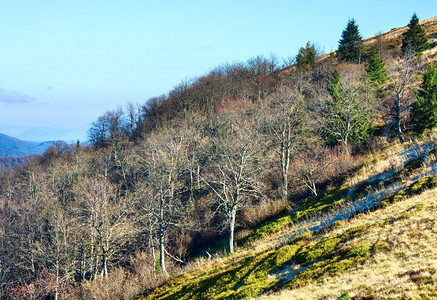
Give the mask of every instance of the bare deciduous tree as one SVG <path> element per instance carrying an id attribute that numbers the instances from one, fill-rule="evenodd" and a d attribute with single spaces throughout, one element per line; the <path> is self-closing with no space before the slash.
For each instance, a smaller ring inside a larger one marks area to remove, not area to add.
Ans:
<path id="1" fill-rule="evenodd" d="M 126 198 L 122 197 L 118 194 L 114 185 L 108 182 L 106 178 L 85 178 L 77 187 L 76 193 L 80 199 L 76 213 L 78 220 L 82 226 L 82 236 L 87 238 L 87 254 L 91 259 L 90 270 L 94 278 L 100 272 L 102 278 L 108 276 L 108 262 L 128 241 L 130 236 L 134 234 L 135 230 L 129 220 L 130 206 Z"/>
<path id="2" fill-rule="evenodd" d="M 289 169 L 291 156 L 299 149 L 304 128 L 303 129 L 304 121 L 303 96 L 295 89 L 285 86 L 281 86 L 276 92 L 269 97 L 265 111 L 266 117 L 266 127 L 274 139 L 273 142 L 280 162 L 282 186 L 282 198 L 288 201 Z"/>
<path id="3" fill-rule="evenodd" d="M 411 49 L 405 52 L 404 56 L 399 64 L 397 64 L 391 75 L 394 81 L 392 87 L 392 101 L 390 104 L 390 115 L 396 128 L 396 132 L 400 143 L 404 142 L 402 131 L 402 123 L 408 112 L 413 96 L 410 88 L 412 84 L 416 69 L 415 57 L 413 52 Z"/>
<path id="4" fill-rule="evenodd" d="M 170 255 L 166 249 L 167 237 L 167 230 L 173 226 L 181 226 L 183 211 L 181 199 L 178 195 L 184 187 L 181 178 L 184 169 L 183 162 L 183 155 L 187 151 L 185 136 L 178 134 L 172 130 L 163 129 L 159 134 L 151 134 L 138 152 L 138 156 L 144 167 L 144 171 L 147 175 L 145 183 L 147 194 L 143 197 L 149 197 L 148 201 L 154 202 L 147 211 L 150 216 L 155 218 L 157 226 L 160 257 L 160 263 L 161 273 L 166 273 L 165 255 Z"/>
<path id="5" fill-rule="evenodd" d="M 218 134 L 212 142 L 210 169 L 203 173 L 202 178 L 203 182 L 212 190 L 217 200 L 217 210 L 221 210 L 224 214 L 229 235 L 228 244 L 228 250 L 231 254 L 234 250 L 234 236 L 237 212 L 249 203 L 249 197 L 259 197 L 262 189 L 262 185 L 260 181 L 260 176 L 263 165 L 263 159 L 261 153 L 261 143 L 253 129 L 247 122 L 234 116 L 230 116 L 221 126 Z"/>
<path id="6" fill-rule="evenodd" d="M 317 189 L 317 185 L 327 179 L 332 175 L 332 165 L 334 162 L 334 158 L 330 150 L 317 144 L 312 143 L 312 144 L 307 145 L 306 149 L 302 149 L 296 157 L 295 161 L 293 163 L 293 176 L 299 184 L 305 186 L 312 192 L 314 196 L 318 196 Z"/>

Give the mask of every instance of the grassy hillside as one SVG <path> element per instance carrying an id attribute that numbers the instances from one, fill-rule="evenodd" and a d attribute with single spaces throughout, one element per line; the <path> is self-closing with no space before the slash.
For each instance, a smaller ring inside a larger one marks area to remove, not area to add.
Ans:
<path id="1" fill-rule="evenodd" d="M 257 227 L 245 231 L 245 237 L 240 239 L 238 251 L 230 256 L 219 252 L 209 258 L 202 257 L 188 264 L 182 273 L 151 292 L 138 297 L 140 299 L 245 299 L 255 297 L 261 299 L 437 299 L 437 232 L 436 228 L 437 184 L 437 135 L 435 131 L 423 137 L 409 136 L 408 142 L 403 144 L 379 141 L 374 153 L 368 156 L 366 162 L 341 182 L 328 186 L 320 195 L 300 199 L 293 209 Z M 369 51 L 377 47 L 383 47 L 395 58 L 400 47 L 403 33 L 408 27 L 401 27 L 365 40 L 363 47 Z M 437 17 L 420 22 L 428 36 L 432 48 L 424 52 L 421 61 L 422 67 L 437 59 Z M 328 53 L 318 58 L 323 61 L 333 55 Z M 284 73 L 293 72 L 294 66 L 283 71 Z"/>
<path id="2" fill-rule="evenodd" d="M 402 34 L 408 29 L 408 25 L 403 27 L 395 28 L 387 32 L 379 34 L 375 36 L 368 38 L 363 41 L 363 45 L 365 49 L 376 49 L 378 43 L 383 43 L 382 47 L 389 50 L 399 48 L 402 43 Z M 420 24 L 423 27 L 427 34 L 428 39 L 431 45 L 434 46 L 437 41 L 437 17 L 436 17 L 421 21 Z M 426 60 L 431 61 L 435 59 L 437 54 L 437 49 L 433 47 L 426 53 L 425 58 Z M 331 55 L 331 53 L 328 53 L 321 55 L 321 59 L 325 59 Z"/>
<path id="3" fill-rule="evenodd" d="M 373 157 L 340 186 L 330 188 L 320 197 L 301 200 L 299 209 L 256 228 L 237 253 L 227 256 L 218 255 L 213 260 L 199 259 L 190 265 L 192 269 L 169 281 L 149 295 L 139 299 L 242 299 L 262 295 L 261 299 L 350 299 L 396 298 L 429 299 L 437 297 L 437 230 L 435 225 L 437 218 L 436 136 L 431 135 L 426 139 L 406 145 L 393 145 Z"/>
<path id="4" fill-rule="evenodd" d="M 403 28 L 373 39 L 365 42 L 360 57 L 346 62 L 332 53 L 319 59 L 309 42 L 299 53 L 308 53 L 306 62 L 282 68 L 274 58 L 254 57 L 245 63 L 222 66 L 201 77 L 177 86 L 165 96 L 151 99 L 137 108 L 133 105 L 107 112 L 90 126 L 90 147 L 54 146 L 28 165 L 14 172 L 3 172 L 0 181 L 0 293 L 12 299 L 131 299 L 136 296 L 143 299 L 234 299 L 258 297 L 357 299 L 389 297 L 433 298 L 435 289 L 435 205 L 437 137 L 437 121 L 420 119 L 431 114 L 434 102 L 425 109 L 417 110 L 417 90 L 421 95 L 428 89 L 430 74 L 437 72 L 429 62 L 435 61 L 437 23 L 428 19 L 428 39 L 432 47 L 415 57 L 403 56 L 399 42 Z M 424 134 L 416 126 L 429 128 Z M 435 99 L 436 89 L 428 92 Z"/>
<path id="5" fill-rule="evenodd" d="M 293 209 L 257 227 L 246 230 L 239 240 L 238 252 L 229 255 L 218 251 L 210 258 L 202 257 L 189 263 L 180 275 L 169 280 L 157 289 L 138 297 L 140 299 L 245 299 L 254 297 L 263 299 L 437 299 L 437 232 L 436 228 L 437 182 L 437 135 L 435 131 L 423 137 L 409 135 L 405 144 L 378 140 L 376 149 L 359 168 L 340 182 L 332 183 L 319 195 L 298 200 Z M 408 27 L 402 27 L 365 40 L 364 47 L 370 53 L 377 47 L 386 49 L 385 53 L 391 55 L 391 68 L 396 66 L 403 33 Z M 421 55 L 420 65 L 424 66 L 437 59 L 437 17 L 421 22 L 432 47 Z M 319 61 L 328 60 L 333 54 L 324 54 Z M 294 71 L 294 66 L 281 71 L 286 74 Z"/>
<path id="6" fill-rule="evenodd" d="M 436 241 L 437 237 L 435 227 L 436 218 L 437 190 L 433 189 L 422 194 L 397 203 L 385 209 L 376 211 L 353 219 L 340 228 L 334 230 L 328 237 L 340 237 L 349 231 L 361 231 L 357 236 L 348 242 L 358 254 L 362 255 L 355 265 L 348 268 L 348 263 L 345 258 L 338 263 L 322 260 L 319 264 L 324 267 L 323 273 L 317 273 L 317 268 L 310 266 L 316 271 L 298 274 L 292 285 L 293 289 L 287 289 L 271 295 L 265 295 L 260 299 L 336 299 L 346 294 L 357 299 L 432 299 L 437 297 L 437 259 Z M 305 282 L 301 284 L 297 277 L 305 278 Z M 345 295 L 342 299 L 348 299 Z"/>

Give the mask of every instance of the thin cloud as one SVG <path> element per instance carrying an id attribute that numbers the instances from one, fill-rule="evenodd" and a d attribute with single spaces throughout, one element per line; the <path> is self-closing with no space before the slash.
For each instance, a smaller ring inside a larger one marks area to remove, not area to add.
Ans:
<path id="1" fill-rule="evenodd" d="M 0 89 L 0 103 L 15 104 L 29 103 L 35 100 L 36 99 L 28 95 L 17 93 L 17 92 Z"/>

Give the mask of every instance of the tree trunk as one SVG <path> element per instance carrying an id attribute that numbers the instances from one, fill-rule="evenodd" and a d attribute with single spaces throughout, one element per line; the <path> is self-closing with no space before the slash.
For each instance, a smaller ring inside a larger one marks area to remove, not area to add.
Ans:
<path id="1" fill-rule="evenodd" d="M 193 175 L 193 171 L 190 167 L 190 172 L 189 170 L 190 174 L 190 200 L 193 200 L 194 197 L 193 194 L 194 196 L 193 189 L 194 180 Z"/>
<path id="2" fill-rule="evenodd" d="M 164 231 L 164 227 L 161 223 L 160 225 L 159 232 L 159 239 L 160 257 L 160 269 L 162 274 L 166 274 L 167 273 L 165 265 L 165 253 L 164 238 L 165 236 Z"/>
<path id="3" fill-rule="evenodd" d="M 282 199 L 286 201 L 288 200 L 288 174 L 290 155 L 290 151 L 288 147 L 286 146 L 284 141 L 282 141 L 281 144 L 281 161 L 282 181 L 282 186 L 283 184 L 282 193 Z"/>
<path id="4" fill-rule="evenodd" d="M 155 249 L 155 245 L 153 241 L 153 231 L 152 226 L 150 223 L 151 221 L 149 220 L 149 246 L 151 253 L 153 261 L 153 273 L 155 277 L 156 275 L 156 260 Z"/>
<path id="5" fill-rule="evenodd" d="M 79 274 L 80 272 L 79 278 L 79 282 L 80 282 L 85 279 L 86 273 L 86 266 L 85 255 L 83 246 L 81 246 L 80 249 L 80 261 L 79 270 L 80 268 Z"/>
<path id="6" fill-rule="evenodd" d="M 318 197 L 316 184 L 313 180 L 312 185 L 312 191 L 315 197 L 317 197 L 317 195 Z"/>
<path id="7" fill-rule="evenodd" d="M 399 140 L 400 143 L 404 143 L 404 140 L 402 136 L 401 120 L 400 109 L 400 96 L 398 93 L 396 100 L 395 110 L 395 114 L 396 128 Z"/>
<path id="8" fill-rule="evenodd" d="M 103 278 L 107 278 L 108 274 L 107 267 L 107 257 L 106 253 L 103 253 L 102 258 L 102 265 L 101 276 L 102 280 Z"/>
<path id="9" fill-rule="evenodd" d="M 156 257 L 154 245 L 151 249 L 151 251 L 153 262 L 153 275 L 155 279 L 156 277 Z"/>
<path id="10" fill-rule="evenodd" d="M 233 253 L 234 251 L 234 232 L 235 228 L 236 210 L 234 209 L 232 209 L 230 213 L 229 228 L 229 238 L 228 253 Z"/>
<path id="11" fill-rule="evenodd" d="M 198 164 L 197 169 L 197 188 L 200 189 L 200 167 Z"/>
<path id="12" fill-rule="evenodd" d="M 301 178 L 301 179 L 304 184 L 313 194 L 316 198 L 318 196 L 317 192 L 317 188 L 316 181 L 314 180 L 312 180 L 312 175 L 305 175 L 305 176 Z"/>
<path id="13" fill-rule="evenodd" d="M 349 145 L 347 139 L 343 141 L 342 140 L 343 146 L 343 148 L 347 156 L 351 155 L 350 154 L 350 152 Z"/>
<path id="14" fill-rule="evenodd" d="M 55 292 L 55 300 L 58 300 L 58 296 L 59 292 L 58 287 L 59 289 L 59 263 L 57 260 L 56 265 L 56 275 Z"/>
<path id="15" fill-rule="evenodd" d="M 165 265 L 165 236 L 164 215 L 164 201 L 161 196 L 160 210 L 159 221 L 159 239 L 160 259 L 160 266 L 161 274 L 167 274 L 166 268 Z"/>

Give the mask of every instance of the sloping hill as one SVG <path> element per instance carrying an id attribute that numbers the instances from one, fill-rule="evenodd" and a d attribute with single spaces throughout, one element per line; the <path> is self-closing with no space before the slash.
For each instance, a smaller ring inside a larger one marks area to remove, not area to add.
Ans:
<path id="1" fill-rule="evenodd" d="M 357 299 L 430 299 L 437 297 L 437 275 L 436 271 L 437 263 L 437 252 L 436 247 L 437 233 L 435 229 L 437 197 L 437 189 L 433 188 L 422 194 L 394 204 L 385 209 L 362 215 L 347 222 L 342 226 L 308 244 L 315 243 L 308 249 L 313 249 L 325 239 L 334 241 L 338 239 L 342 240 L 352 232 L 355 236 L 341 246 L 337 245 L 331 253 L 326 255 L 317 262 L 310 264 L 307 269 L 299 273 L 288 284 L 289 289 L 261 297 L 261 299 L 339 299 L 343 294 L 343 299 L 349 299 L 347 296 Z M 299 270 L 299 265 L 293 262 L 278 274 L 281 276 L 293 274 L 290 270 Z M 345 257 L 342 252 L 349 250 Z"/>
<path id="2" fill-rule="evenodd" d="M 236 254 L 225 256 L 217 254 L 213 260 L 200 259 L 191 264 L 190 270 L 175 278 L 142 299 L 239 299 L 263 295 L 262 299 L 337 299 L 343 295 L 342 299 L 399 298 L 419 298 L 430 299 L 437 296 L 437 231 L 435 226 L 437 218 L 437 179 L 436 174 L 437 160 L 436 135 L 421 142 L 392 146 L 380 154 L 370 158 L 370 162 L 364 165 L 341 185 L 330 188 L 323 195 L 302 200 L 298 209 L 256 228 Z"/>
<path id="3" fill-rule="evenodd" d="M 42 154 L 46 150 L 52 145 L 53 145 L 54 141 L 49 141 L 40 143 L 38 142 L 31 142 L 23 141 L 13 137 L 0 133 L 0 157 L 21 157 L 28 156 L 34 154 Z"/>
<path id="4" fill-rule="evenodd" d="M 205 77 L 195 82 L 181 94 L 172 92 L 139 108 L 138 123 L 127 125 L 128 115 L 114 111 L 106 113 L 93 124 L 90 133 L 96 133 L 91 147 L 54 147 L 21 171 L 0 173 L 0 262 L 0 293 L 14 299 L 131 299 L 138 294 L 140 299 L 234 299 L 260 297 L 347 299 L 398 298 L 436 298 L 436 213 L 437 131 L 420 136 L 409 130 L 416 120 L 405 118 L 404 143 L 398 144 L 391 122 L 396 111 L 401 112 L 393 94 L 402 61 L 399 45 L 385 51 L 391 80 L 383 87 L 384 97 L 363 81 L 364 65 L 340 63 L 332 56 L 286 77 L 267 60 Z M 343 112 L 331 111 L 328 116 L 325 109 L 333 106 L 356 107 L 366 124 L 355 144 L 343 140 L 335 147 L 325 147 L 334 140 L 325 133 L 333 118 L 342 119 Z M 406 116 L 424 70 L 436 49 L 435 45 L 414 61 L 417 65 L 404 108 Z M 337 79 L 332 77 L 338 66 L 345 85 L 337 86 L 350 101 L 340 104 L 327 92 Z M 224 251 L 225 231 L 230 232 L 228 244 L 237 251 L 229 255 Z M 373 132 L 367 127 L 371 123 L 376 127 Z M 315 170 L 320 173 L 304 179 Z M 357 144 L 368 135 L 364 144 Z M 267 71 L 257 72 L 259 66 Z M 364 104 L 372 110 L 363 110 Z"/>
<path id="5" fill-rule="evenodd" d="M 387 32 L 368 38 L 364 42 L 364 46 L 370 49 L 372 44 L 377 44 L 378 40 L 382 40 L 391 48 L 393 48 L 401 45 L 402 41 L 402 35 L 408 28 L 408 26 L 402 26 L 404 27 L 395 28 Z M 437 16 L 429 19 L 424 20 L 419 23 L 424 29 L 426 32 L 430 42 L 434 42 L 436 37 L 437 31 Z"/>
<path id="6" fill-rule="evenodd" d="M 408 29 L 408 25 L 403 27 L 395 28 L 387 32 L 368 38 L 363 41 L 363 45 L 365 49 L 372 49 L 376 46 L 378 42 L 382 42 L 386 48 L 393 49 L 399 47 L 402 43 L 402 34 Z M 437 17 L 433 17 L 422 21 L 419 24 L 423 27 L 427 34 L 428 40 L 433 48 L 425 52 L 425 56 L 428 61 L 432 60 L 436 58 L 437 50 L 434 46 L 437 41 Z M 330 56 L 333 53 L 326 53 L 321 55 L 320 59 L 324 59 Z"/>
<path id="7" fill-rule="evenodd" d="M 237 253 L 229 255 L 218 251 L 209 258 L 202 257 L 188 264 L 180 275 L 171 279 L 158 288 L 143 295 L 139 299 L 246 299 L 255 297 L 261 299 L 437 299 L 437 232 L 436 228 L 437 212 L 437 135 L 435 131 L 421 140 L 413 136 L 409 142 L 402 145 L 395 143 L 368 158 L 367 162 L 340 184 L 331 186 L 318 196 L 302 199 L 294 209 L 252 230 L 248 237 L 240 240 Z M 425 65 L 437 59 L 437 17 L 420 22 L 427 32 L 432 48 L 423 53 L 420 64 Z M 382 40 L 389 49 L 399 49 L 403 32 L 408 27 L 401 27 L 364 41 L 365 48 L 370 49 Z M 288 67 L 284 72 L 293 71 L 294 67 Z M 328 58 L 332 54 L 325 54 L 320 59 Z"/>

